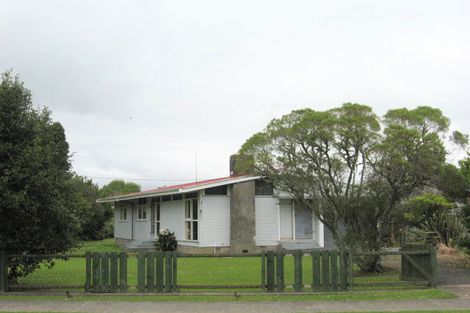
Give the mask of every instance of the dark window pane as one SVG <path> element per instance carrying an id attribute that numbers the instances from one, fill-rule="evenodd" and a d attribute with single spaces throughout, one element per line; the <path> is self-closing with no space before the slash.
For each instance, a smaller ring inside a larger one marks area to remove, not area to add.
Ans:
<path id="1" fill-rule="evenodd" d="M 182 194 L 177 194 L 173 195 L 173 200 L 182 200 L 183 198 Z"/>
<path id="2" fill-rule="evenodd" d="M 170 201 L 171 199 L 171 195 L 165 195 L 167 196 L 162 196 L 161 200 L 164 201 Z"/>
<path id="3" fill-rule="evenodd" d="M 196 192 L 192 192 L 194 193 L 189 193 L 185 194 L 185 197 L 186 199 L 191 198 L 196 198 L 198 197 L 198 193 Z"/>
<path id="4" fill-rule="evenodd" d="M 160 203 L 157 203 L 156 212 L 156 217 L 157 221 L 160 221 Z"/>
<path id="5" fill-rule="evenodd" d="M 193 222 L 192 227 L 192 232 L 193 236 L 192 239 L 194 240 L 198 240 L 198 222 Z"/>
<path id="6" fill-rule="evenodd" d="M 189 201 L 185 201 L 185 218 L 188 219 L 190 218 L 190 201 L 188 200 Z"/>
<path id="7" fill-rule="evenodd" d="M 205 195 L 227 195 L 227 185 L 222 185 L 224 186 L 221 186 L 205 189 Z"/>
<path id="8" fill-rule="evenodd" d="M 192 219 L 193 219 L 197 220 L 198 218 L 198 201 L 197 199 L 193 199 L 192 202 L 192 212 L 193 210 Z"/>
<path id="9" fill-rule="evenodd" d="M 273 185 L 270 183 L 263 180 L 256 180 L 255 183 L 255 195 L 268 195 L 272 196 L 273 194 Z"/>

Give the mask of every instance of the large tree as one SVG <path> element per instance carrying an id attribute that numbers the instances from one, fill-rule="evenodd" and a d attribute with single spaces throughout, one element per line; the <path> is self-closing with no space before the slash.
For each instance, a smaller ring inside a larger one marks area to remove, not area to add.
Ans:
<path id="1" fill-rule="evenodd" d="M 42 254 L 64 252 L 74 246 L 79 228 L 79 222 L 72 209 L 67 203 L 71 192 L 68 183 L 71 177 L 69 155 L 69 149 L 62 124 L 52 121 L 48 109 L 33 109 L 30 91 L 26 89 L 21 81 L 9 72 L 2 74 L 0 86 L 0 249 L 14 254 L 25 253 Z M 38 258 L 31 259 L 17 258 L 9 258 L 9 276 L 11 281 L 34 270 L 42 260 Z"/>
<path id="2" fill-rule="evenodd" d="M 254 135 L 241 147 L 240 154 L 253 154 L 255 171 L 269 180 L 279 189 L 289 191 L 299 203 L 311 209 L 332 232 L 338 246 L 342 248 L 377 250 L 387 245 L 390 240 L 394 221 L 404 200 L 424 187 L 433 185 L 445 161 L 446 152 L 441 136 L 448 131 L 449 121 L 437 108 L 419 107 L 413 110 L 403 109 L 390 110 L 381 121 L 369 106 L 347 103 L 340 107 L 325 111 L 317 111 L 310 109 L 296 110 L 278 119 L 272 120 L 263 132 Z M 377 256 L 357 259 L 362 271 L 380 271 L 381 267 Z"/>

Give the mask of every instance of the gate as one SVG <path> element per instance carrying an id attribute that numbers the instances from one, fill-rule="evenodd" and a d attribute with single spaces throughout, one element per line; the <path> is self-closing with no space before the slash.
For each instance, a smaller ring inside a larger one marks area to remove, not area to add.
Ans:
<path id="1" fill-rule="evenodd" d="M 401 280 L 415 282 L 425 282 L 432 286 L 436 285 L 437 271 L 436 273 L 437 265 L 436 248 L 424 245 L 408 244 L 403 246 L 401 250 L 402 254 L 401 263 Z"/>

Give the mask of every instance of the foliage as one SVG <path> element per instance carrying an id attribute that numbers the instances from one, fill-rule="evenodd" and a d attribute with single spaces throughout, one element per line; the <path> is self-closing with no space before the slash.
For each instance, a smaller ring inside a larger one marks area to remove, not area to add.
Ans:
<path id="1" fill-rule="evenodd" d="M 174 232 L 168 231 L 170 230 L 166 228 L 159 230 L 158 236 L 154 243 L 154 245 L 157 249 L 157 250 L 166 252 L 169 251 L 176 251 L 177 249 L 177 241 Z"/>
<path id="2" fill-rule="evenodd" d="M 52 121 L 48 109 L 33 109 L 31 94 L 11 72 L 5 72 L 0 83 L 0 218 L 1 222 L 0 235 L 0 249 L 4 249 L 9 253 L 25 253 L 46 254 L 64 252 L 75 246 L 80 224 L 71 207 L 67 205 L 72 192 L 68 183 L 71 177 L 69 155 L 69 149 L 62 124 Z M 9 257 L 9 278 L 11 282 L 34 271 L 42 260 L 38 258 L 32 259 L 24 259 Z M 51 260 L 45 259 L 50 266 Z"/>
<path id="3" fill-rule="evenodd" d="M 457 168 L 454 164 L 445 164 L 441 169 L 438 177 L 436 186 L 443 194 L 447 198 L 451 200 L 456 202 L 465 203 L 468 196 L 467 191 L 469 185 L 466 178 L 463 173 L 462 169 Z"/>
<path id="4" fill-rule="evenodd" d="M 436 244 L 443 244 L 450 247 L 456 242 L 467 237 L 467 229 L 461 214 L 456 208 L 455 204 L 451 203 L 444 197 L 436 194 L 426 193 L 410 199 L 404 204 L 407 208 L 405 215 L 406 219 L 414 229 L 412 228 L 413 233 L 420 239 L 427 243 Z"/>
<path id="5" fill-rule="evenodd" d="M 317 111 L 310 109 L 296 110 L 278 119 L 271 120 L 265 130 L 250 137 L 240 150 L 240 154 L 253 154 L 255 158 L 255 172 L 273 183 L 277 189 L 290 192 L 298 202 L 312 210 L 331 231 L 339 248 L 377 250 L 389 243 L 394 222 L 399 214 L 400 203 L 423 187 L 433 185 L 445 161 L 446 152 L 441 137 L 448 131 L 449 121 L 438 108 L 422 107 L 411 110 L 405 108 L 388 111 L 381 123 L 370 107 L 358 104 L 348 103 L 340 107 L 325 111 Z M 381 271 L 378 258 L 357 259 L 363 271 Z"/>
<path id="6" fill-rule="evenodd" d="M 76 175 L 74 175 L 69 181 L 70 189 L 72 190 L 71 197 L 68 201 L 80 223 L 79 237 L 83 240 L 99 240 L 114 236 L 111 229 L 111 233 L 107 227 L 109 221 L 113 215 L 112 210 L 95 201 L 99 198 L 99 187 L 89 179 Z"/>

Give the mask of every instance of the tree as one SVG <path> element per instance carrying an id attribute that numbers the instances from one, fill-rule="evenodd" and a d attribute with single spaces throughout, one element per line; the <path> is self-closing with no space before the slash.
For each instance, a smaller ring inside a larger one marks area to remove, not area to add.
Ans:
<path id="1" fill-rule="evenodd" d="M 105 185 L 99 190 L 99 194 L 100 198 L 102 198 L 117 195 L 131 193 L 136 192 L 140 192 L 141 188 L 138 184 L 131 182 L 126 182 L 123 180 L 112 180 L 111 182 Z"/>
<path id="2" fill-rule="evenodd" d="M 325 111 L 315 111 L 310 109 L 296 110 L 278 119 L 272 120 L 263 132 L 254 135 L 240 148 L 240 154 L 254 154 L 254 170 L 271 182 L 276 188 L 290 192 L 297 202 L 311 209 L 331 231 L 339 248 L 378 250 L 389 243 L 395 219 L 400 212 L 401 203 L 419 189 L 434 184 L 440 168 L 444 165 L 446 152 L 440 136 L 448 131 L 449 122 L 440 110 L 428 107 L 419 107 L 413 110 L 404 109 L 390 110 L 381 123 L 370 107 L 357 104 L 347 103 L 340 107 Z M 379 257 L 361 257 L 356 260 L 363 271 L 381 271 Z"/>
<path id="3" fill-rule="evenodd" d="M 413 228 L 412 230 L 417 239 L 433 244 L 441 244 L 450 247 L 459 240 L 466 239 L 468 233 L 461 213 L 456 208 L 455 204 L 450 202 L 444 197 L 440 195 L 429 193 L 425 193 L 421 195 L 410 199 L 406 203 L 407 211 L 405 218 Z"/>
<path id="4" fill-rule="evenodd" d="M 5 72 L 0 83 L 0 245 L 0 249 L 15 254 L 25 253 L 46 254 L 64 252 L 75 246 L 80 223 L 72 210 L 67 204 L 71 192 L 68 183 L 71 177 L 69 155 L 69 147 L 66 140 L 63 127 L 60 123 L 52 121 L 49 111 L 45 108 L 41 110 L 32 108 L 31 92 L 26 89 L 21 81 L 10 72 Z M 26 275 L 36 269 L 42 260 L 50 264 L 51 260 L 38 258 L 29 259 L 9 257 L 9 278 L 13 283 L 18 277 Z"/>
<path id="5" fill-rule="evenodd" d="M 74 175 L 68 183 L 72 191 L 71 196 L 72 198 L 68 200 L 73 211 L 77 217 L 80 223 L 79 236 L 81 240 L 103 240 L 101 239 L 112 237 L 112 227 L 110 230 L 107 223 L 112 217 L 112 211 L 109 210 L 100 203 L 95 202 L 99 197 L 99 187 L 89 179 L 82 177 L 78 175 Z"/>

